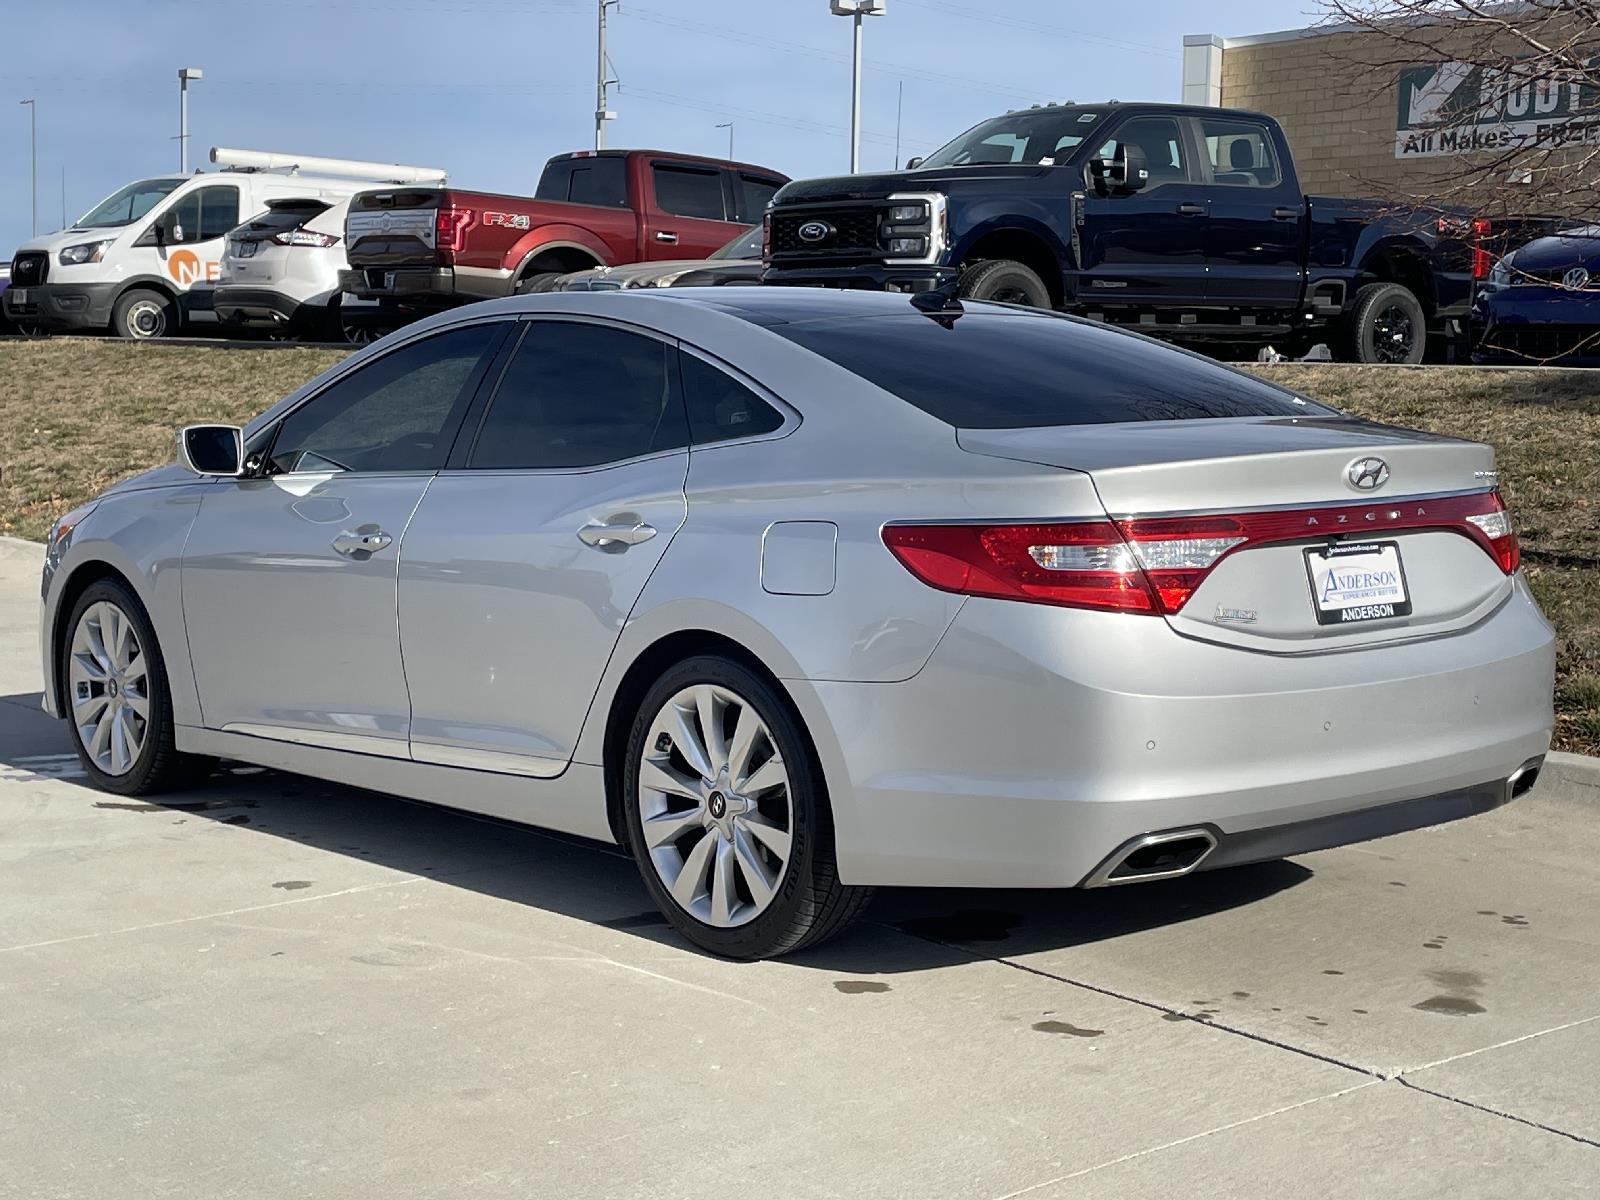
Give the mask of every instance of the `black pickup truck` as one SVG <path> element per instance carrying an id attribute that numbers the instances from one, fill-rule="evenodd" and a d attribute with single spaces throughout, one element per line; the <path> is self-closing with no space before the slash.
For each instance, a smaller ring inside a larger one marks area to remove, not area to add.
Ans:
<path id="1" fill-rule="evenodd" d="M 1275 119 L 1247 111 L 1148 103 L 1035 106 L 983 122 L 904 171 L 789 182 L 777 193 L 766 216 L 765 283 L 920 291 L 955 283 L 958 296 L 1057 308 L 1179 341 L 1292 347 L 1326 340 L 1339 357 L 1366 362 L 1421 362 L 1429 336 L 1459 338 L 1476 280 L 1490 268 L 1481 243 L 1489 224 L 1457 212 L 1411 210 L 1372 201 L 1302 195 L 1287 140 Z"/>

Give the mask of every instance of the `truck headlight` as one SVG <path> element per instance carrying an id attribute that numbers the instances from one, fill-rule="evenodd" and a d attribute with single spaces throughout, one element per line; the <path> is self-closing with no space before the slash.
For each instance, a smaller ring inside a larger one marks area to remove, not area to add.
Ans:
<path id="1" fill-rule="evenodd" d="M 897 237 L 889 239 L 888 252 L 893 255 L 919 256 L 923 254 L 926 248 L 926 239 L 919 237 Z"/>
<path id="2" fill-rule="evenodd" d="M 947 241 L 947 199 L 943 193 L 933 192 L 891 194 L 880 214 L 877 231 L 879 245 L 887 258 L 904 261 L 935 262 L 945 253 Z"/>
<path id="3" fill-rule="evenodd" d="M 888 218 L 891 223 L 913 223 L 923 221 L 927 215 L 926 205 L 922 203 L 894 205 L 888 210 Z"/>
<path id="4" fill-rule="evenodd" d="M 59 252 L 58 259 L 60 265 L 67 266 L 101 262 L 105 251 L 115 239 L 105 239 L 98 241 L 78 244 L 66 247 Z"/>

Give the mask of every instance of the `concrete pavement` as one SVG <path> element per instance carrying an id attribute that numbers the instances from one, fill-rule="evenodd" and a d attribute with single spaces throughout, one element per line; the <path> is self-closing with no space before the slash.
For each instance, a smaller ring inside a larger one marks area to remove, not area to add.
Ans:
<path id="1" fill-rule="evenodd" d="M 1103 893 L 888 892 L 845 938 L 789 961 L 735 966 L 698 955 L 665 930 L 628 861 L 613 850 L 275 772 L 232 771 L 158 806 L 84 788 L 63 726 L 37 713 L 36 547 L 0 542 L 0 1113 L 0 1197 L 70 1197 L 804 1197 L 1351 1196 L 1547 1197 L 1600 1191 L 1600 782 L 1577 763 L 1514 805 L 1472 821 L 1270 865 Z"/>

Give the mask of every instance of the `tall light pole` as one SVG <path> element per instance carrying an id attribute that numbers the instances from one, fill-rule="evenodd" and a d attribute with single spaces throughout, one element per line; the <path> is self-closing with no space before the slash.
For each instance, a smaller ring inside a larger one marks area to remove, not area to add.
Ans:
<path id="1" fill-rule="evenodd" d="M 616 118 L 616 113 L 610 110 L 608 104 L 608 84 L 617 80 L 608 78 L 606 46 L 607 10 L 620 0 L 598 0 L 596 104 L 595 117 L 595 150 L 605 149 L 605 122 Z"/>
<path id="2" fill-rule="evenodd" d="M 180 85 L 180 131 L 179 135 L 180 149 L 180 174 L 187 175 L 188 108 L 187 99 L 188 85 L 190 81 L 200 81 L 203 77 L 203 71 L 199 68 L 190 67 L 179 69 L 178 74 Z"/>
<path id="3" fill-rule="evenodd" d="M 35 100 L 31 98 L 18 102 L 30 108 L 31 175 L 32 209 L 32 236 L 37 236 L 37 152 L 36 107 Z"/>
<path id="4" fill-rule="evenodd" d="M 864 17 L 885 14 L 886 0 L 830 0 L 830 10 L 835 15 L 852 17 L 854 22 L 852 83 L 850 172 L 855 174 L 859 170 L 862 44 L 862 23 Z"/>
<path id="5" fill-rule="evenodd" d="M 728 131 L 728 158 L 731 162 L 734 157 L 734 122 L 730 121 L 725 123 L 717 123 L 716 128 L 721 129 L 726 128 Z"/>

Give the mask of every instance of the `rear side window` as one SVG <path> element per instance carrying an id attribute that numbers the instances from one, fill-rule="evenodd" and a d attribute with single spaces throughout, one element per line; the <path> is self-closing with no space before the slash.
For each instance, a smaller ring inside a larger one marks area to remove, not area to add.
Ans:
<path id="1" fill-rule="evenodd" d="M 687 438 L 682 403 L 676 384 L 676 349 L 662 342 L 632 332 L 583 323 L 538 320 L 530 324 L 501 381 L 483 420 L 468 465 L 475 469 L 554 469 L 599 466 L 685 445 Z"/>
<path id="2" fill-rule="evenodd" d="M 740 208 L 738 219 L 755 224 L 761 220 L 772 197 L 782 184 L 772 179 L 740 173 L 736 176 Z"/>
<path id="3" fill-rule="evenodd" d="M 1202 117 L 1200 121 L 1201 132 L 1213 173 L 1213 180 L 1218 185 L 1252 187 L 1275 187 L 1281 182 L 1281 175 L 1266 126 L 1253 122 Z"/>
<path id="4" fill-rule="evenodd" d="M 717 170 L 699 170 L 656 164 L 652 167 L 657 206 L 662 212 L 681 216 L 719 220 L 727 220 L 721 172 Z"/>
<path id="5" fill-rule="evenodd" d="M 549 165 L 542 175 L 536 196 L 539 200 L 550 200 L 613 207 L 627 207 L 627 199 L 624 158 L 607 156 L 576 160 L 566 160 Z"/>
<path id="6" fill-rule="evenodd" d="M 750 389 L 726 372 L 692 354 L 684 353 L 680 358 L 683 382 L 692 440 L 697 445 L 756 436 L 774 431 L 783 424 L 783 415 Z"/>
<path id="7" fill-rule="evenodd" d="M 1043 316 L 1015 316 L 968 312 L 946 327 L 923 315 L 773 324 L 767 328 L 832 361 L 952 426 L 963 428 L 1021 428 L 1123 422 L 1275 415 L 1292 416 L 1333 415 L 1335 411 L 1302 399 L 1278 387 L 1162 345 L 1093 324 Z"/>
<path id="8" fill-rule="evenodd" d="M 198 237 L 192 240 L 203 241 L 221 237 L 238 225 L 240 219 L 239 204 L 239 188 L 232 186 L 210 186 L 198 190 L 199 207 Z"/>

